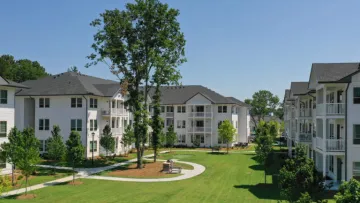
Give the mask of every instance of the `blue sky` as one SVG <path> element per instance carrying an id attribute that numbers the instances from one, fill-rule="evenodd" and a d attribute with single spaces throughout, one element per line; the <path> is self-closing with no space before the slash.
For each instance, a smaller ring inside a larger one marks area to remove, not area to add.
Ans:
<path id="1" fill-rule="evenodd" d="M 180 67 L 183 76 L 182 84 L 200 84 L 208 87 L 226 96 L 234 96 L 240 99 L 250 98 L 255 91 L 262 89 L 270 90 L 282 99 L 285 88 L 289 88 L 291 81 L 307 81 L 312 62 L 349 62 L 360 61 L 360 24 L 359 15 L 360 1 L 320 0 L 316 1 L 308 0 L 299 1 L 277 0 L 272 1 L 262 0 L 228 0 L 220 1 L 198 0 L 163 0 L 172 7 L 179 9 L 181 13 L 179 20 L 187 41 L 186 52 L 188 62 Z M 85 57 L 92 52 L 90 46 L 93 41 L 92 36 L 96 31 L 88 24 L 106 9 L 123 8 L 125 3 L 130 1 L 118 0 L 66 0 L 58 1 L 38 0 L 34 1 L 14 0 L 1 2 L 0 13 L 0 54 L 12 54 L 16 59 L 25 58 L 39 61 L 50 73 L 54 74 L 66 71 L 69 66 L 76 65 L 82 73 L 115 80 L 105 65 L 100 65 L 86 69 L 84 65 L 89 61 Z"/>

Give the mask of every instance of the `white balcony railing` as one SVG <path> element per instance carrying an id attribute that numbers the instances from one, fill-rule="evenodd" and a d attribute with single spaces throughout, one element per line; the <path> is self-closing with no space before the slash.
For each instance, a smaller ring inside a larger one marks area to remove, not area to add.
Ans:
<path id="1" fill-rule="evenodd" d="M 308 109 L 300 109 L 300 112 L 299 117 L 311 117 L 312 115 L 312 109 L 306 108 Z"/>
<path id="2" fill-rule="evenodd" d="M 111 131 L 113 135 L 116 134 L 121 134 L 123 131 L 122 127 L 118 127 L 120 128 L 112 128 Z"/>
<path id="3" fill-rule="evenodd" d="M 300 133 L 298 139 L 299 142 L 307 143 L 312 142 L 312 134 L 310 133 Z"/>
<path id="4" fill-rule="evenodd" d="M 320 104 L 317 104 L 316 113 L 321 116 L 328 115 L 344 115 L 345 113 L 345 103 L 324 103 Z"/>
<path id="5" fill-rule="evenodd" d="M 189 117 L 204 118 L 204 117 L 207 118 L 211 118 L 212 116 L 212 112 L 190 112 L 189 115 Z"/>
<path id="6" fill-rule="evenodd" d="M 112 109 L 101 109 L 101 114 L 104 116 L 109 116 L 110 114 L 115 116 L 115 115 L 119 116 L 128 114 L 126 113 L 128 112 L 124 109 L 110 108 Z"/>
<path id="7" fill-rule="evenodd" d="M 326 139 L 325 142 L 326 149 L 324 146 L 323 138 L 319 137 L 316 137 L 316 147 L 322 150 L 323 151 L 344 151 L 345 149 L 345 140 L 343 139 Z"/>
<path id="8" fill-rule="evenodd" d="M 212 128 L 210 127 L 190 127 L 189 129 L 188 127 L 188 132 L 194 132 L 192 133 L 196 132 L 194 133 L 199 132 L 209 132 L 209 134 L 212 130 Z"/>
<path id="9" fill-rule="evenodd" d="M 174 112 L 166 112 L 166 117 L 174 117 Z"/>

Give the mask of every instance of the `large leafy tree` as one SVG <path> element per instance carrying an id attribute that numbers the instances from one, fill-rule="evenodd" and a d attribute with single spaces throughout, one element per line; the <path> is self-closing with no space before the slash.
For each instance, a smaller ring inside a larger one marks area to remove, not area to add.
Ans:
<path id="1" fill-rule="evenodd" d="M 271 113 L 275 113 L 277 109 L 279 106 L 279 100 L 278 96 L 274 95 L 269 91 L 265 90 L 261 90 L 259 91 L 254 93 L 252 97 L 252 99 L 247 99 L 246 98 L 245 103 L 251 105 L 250 115 L 252 120 L 256 128 L 260 120 L 264 120 L 264 117 L 270 114 Z"/>
<path id="2" fill-rule="evenodd" d="M 18 160 L 18 153 L 15 153 L 20 144 L 20 140 L 21 132 L 15 127 L 13 128 L 12 128 L 8 136 L 8 138 L 9 142 L 8 142 L 1 144 L 0 151 L 1 158 L 5 160 L 9 163 L 12 164 L 12 185 L 14 185 L 14 169 L 16 164 Z"/>
<path id="3" fill-rule="evenodd" d="M 103 133 L 100 139 L 100 145 L 104 148 L 106 152 L 106 156 L 108 156 L 108 153 L 109 151 L 114 152 L 115 148 L 115 140 L 112 136 L 111 129 L 109 125 L 106 125 L 103 130 Z"/>
<path id="4" fill-rule="evenodd" d="M 124 146 L 125 150 L 125 156 L 127 152 L 127 148 L 133 144 L 135 140 L 135 137 L 134 132 L 131 126 L 132 125 L 128 125 L 125 130 L 125 131 L 121 140 L 121 142 Z"/>
<path id="5" fill-rule="evenodd" d="M 81 142 L 81 137 L 79 133 L 75 131 L 72 131 L 70 134 L 69 138 L 66 142 L 66 147 L 67 151 L 66 156 L 68 163 L 70 163 L 72 165 L 73 171 L 73 183 L 75 179 L 75 166 L 83 161 L 85 149 Z"/>
<path id="6" fill-rule="evenodd" d="M 308 158 L 306 152 L 307 151 L 304 145 L 299 144 L 296 149 L 296 157 L 291 159 L 287 159 L 284 166 L 280 169 L 279 178 L 279 185 L 281 192 L 282 197 L 290 202 L 296 201 L 300 198 L 302 193 L 308 193 L 314 201 L 317 199 L 325 189 L 324 184 L 324 180 L 321 173 L 316 170 L 315 165 L 312 159 Z"/>
<path id="7" fill-rule="evenodd" d="M 160 100 L 161 94 L 160 87 L 161 86 L 157 85 L 155 91 L 155 93 L 153 97 L 153 110 L 154 112 L 152 118 L 151 126 L 153 131 L 152 132 L 152 145 L 154 152 L 154 162 L 156 162 L 157 155 L 157 151 L 158 149 L 161 145 L 161 136 L 164 124 L 163 120 L 160 115 L 161 113 Z"/>
<path id="8" fill-rule="evenodd" d="M 360 182 L 355 179 L 351 179 L 350 181 L 342 183 L 342 184 L 339 189 L 337 194 L 335 195 L 335 199 L 337 203 L 360 203 Z"/>
<path id="9" fill-rule="evenodd" d="M 255 142 L 257 145 L 255 146 L 256 158 L 257 162 L 263 165 L 264 165 L 264 174 L 265 184 L 266 182 L 266 162 L 270 153 L 272 150 L 273 137 L 270 132 L 271 128 L 269 124 L 263 121 L 260 121 L 258 126 L 256 130 L 256 137 Z"/>
<path id="10" fill-rule="evenodd" d="M 224 123 L 223 121 L 219 127 L 218 132 L 219 135 L 221 140 L 227 144 L 227 153 L 229 153 L 229 144 L 233 141 L 234 137 L 235 133 L 236 135 L 236 130 L 233 126 L 229 120 L 225 120 Z"/>
<path id="11" fill-rule="evenodd" d="M 185 61 L 184 54 L 185 39 L 183 34 L 180 30 L 180 25 L 177 20 L 179 14 L 178 10 L 170 8 L 167 4 L 163 4 L 158 0 L 136 0 L 135 3 L 127 3 L 124 10 L 107 10 L 101 14 L 99 19 L 94 20 L 90 25 L 97 28 L 98 32 L 94 35 L 94 42 L 92 46 L 95 52 L 88 57 L 92 62 L 86 65 L 88 66 L 103 62 L 109 65 L 110 71 L 119 78 L 123 94 L 128 94 L 129 98 L 126 103 L 130 108 L 133 113 L 134 117 L 135 146 L 137 150 L 137 168 L 142 168 L 142 156 L 147 135 L 148 122 L 148 95 L 150 88 L 154 82 L 154 77 L 158 72 L 156 68 L 163 67 L 170 68 L 177 71 L 177 67 Z"/>
<path id="12" fill-rule="evenodd" d="M 16 165 L 21 171 L 22 175 L 24 175 L 26 181 L 25 184 L 26 189 L 25 192 L 25 196 L 27 193 L 28 179 L 32 173 L 36 170 L 36 165 L 39 161 L 40 160 L 39 155 L 39 146 L 40 142 L 39 141 L 35 136 L 34 129 L 32 128 L 25 128 L 21 134 L 19 141 L 19 144 L 18 144 L 14 153 L 18 154 L 16 156 Z"/>
<path id="13" fill-rule="evenodd" d="M 176 141 L 177 138 L 176 133 L 175 131 L 174 133 L 174 129 L 173 125 L 171 125 L 168 127 L 165 137 L 166 135 L 166 144 L 168 148 L 169 146 L 171 152 L 171 149 L 174 145 Z"/>
<path id="14" fill-rule="evenodd" d="M 66 148 L 64 143 L 63 138 L 60 133 L 61 133 L 61 130 L 59 126 L 54 124 L 53 129 L 51 132 L 52 136 L 48 138 L 47 145 L 48 157 L 56 163 L 64 159 L 66 154 Z"/>
<path id="15" fill-rule="evenodd" d="M 33 80 L 50 75 L 45 71 L 45 67 L 41 66 L 39 62 L 26 59 L 15 60 L 14 56 L 8 55 L 4 55 L 0 56 L 0 76 L 4 77 L 7 79 L 12 80 L 16 82 L 23 82 L 27 80 Z"/>

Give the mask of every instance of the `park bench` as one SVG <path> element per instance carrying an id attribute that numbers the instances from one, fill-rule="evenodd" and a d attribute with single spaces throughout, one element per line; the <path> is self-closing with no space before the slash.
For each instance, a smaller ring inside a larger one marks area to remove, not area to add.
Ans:
<path id="1" fill-rule="evenodd" d="M 170 173 L 181 173 L 182 169 L 183 168 L 174 166 L 174 161 L 173 161 L 170 159 L 163 163 L 163 172 Z"/>

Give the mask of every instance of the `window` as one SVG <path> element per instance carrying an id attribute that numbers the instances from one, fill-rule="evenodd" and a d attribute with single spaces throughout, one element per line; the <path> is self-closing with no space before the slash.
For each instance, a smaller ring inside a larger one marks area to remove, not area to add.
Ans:
<path id="1" fill-rule="evenodd" d="M 218 113 L 227 113 L 227 106 L 218 106 Z"/>
<path id="2" fill-rule="evenodd" d="M 186 135 L 185 134 L 181 134 L 179 135 L 178 136 L 178 143 L 185 143 L 186 141 Z"/>
<path id="3" fill-rule="evenodd" d="M 90 99 L 90 108 L 97 108 L 98 107 L 97 104 L 97 99 L 91 98 Z"/>
<path id="4" fill-rule="evenodd" d="M 220 128 L 220 127 L 223 122 L 224 121 L 219 121 L 218 124 L 218 128 Z"/>
<path id="5" fill-rule="evenodd" d="M 71 108 L 82 108 L 82 98 L 71 98 Z"/>
<path id="6" fill-rule="evenodd" d="M 42 152 L 44 151 L 44 140 L 39 140 L 39 151 Z"/>
<path id="7" fill-rule="evenodd" d="M 90 141 L 90 152 L 97 152 L 97 141 Z"/>
<path id="8" fill-rule="evenodd" d="M 170 113 L 174 112 L 174 107 L 172 106 L 167 106 L 166 109 L 167 112 L 172 112 Z"/>
<path id="9" fill-rule="evenodd" d="M 200 120 L 196 121 L 196 127 L 204 127 L 204 121 Z"/>
<path id="10" fill-rule="evenodd" d="M 202 143 L 203 145 L 204 141 L 204 135 L 200 135 L 200 143 Z"/>
<path id="11" fill-rule="evenodd" d="M 334 156 L 329 156 L 329 170 L 332 172 L 334 172 Z"/>
<path id="12" fill-rule="evenodd" d="M 353 177 L 358 180 L 360 179 L 360 162 L 353 162 Z"/>
<path id="13" fill-rule="evenodd" d="M 7 104 L 7 97 L 8 93 L 7 90 L 0 90 L 0 104 Z"/>
<path id="14" fill-rule="evenodd" d="M 185 128 L 186 126 L 186 121 L 184 120 L 178 120 L 177 123 L 177 128 Z"/>
<path id="15" fill-rule="evenodd" d="M 0 137 L 6 137 L 7 135 L 7 121 L 0 121 Z"/>
<path id="16" fill-rule="evenodd" d="M 82 131 L 82 120 L 80 119 L 71 119 L 71 131 Z"/>
<path id="17" fill-rule="evenodd" d="M 161 106 L 161 113 L 164 113 L 165 111 L 165 106 Z"/>
<path id="18" fill-rule="evenodd" d="M 50 128 L 50 123 L 49 119 L 39 119 L 39 130 L 49 130 Z"/>
<path id="19" fill-rule="evenodd" d="M 354 135 L 353 136 L 353 144 L 360 144 L 360 125 L 358 124 L 359 125 L 354 125 L 353 128 Z"/>
<path id="20" fill-rule="evenodd" d="M 50 98 L 39 98 L 39 108 L 49 108 L 50 106 Z"/>
<path id="21" fill-rule="evenodd" d="M 180 113 L 186 113 L 186 106 L 177 106 L 177 112 Z"/>
<path id="22" fill-rule="evenodd" d="M 360 87 L 355 87 L 353 91 L 354 91 L 353 99 L 353 103 L 356 104 L 360 104 Z"/>
<path id="23" fill-rule="evenodd" d="M 174 120 L 172 119 L 166 119 L 166 126 L 169 126 L 174 124 Z"/>
<path id="24" fill-rule="evenodd" d="M 97 131 L 98 127 L 97 124 L 97 120 L 95 119 L 91 119 L 90 122 L 90 131 Z"/>

